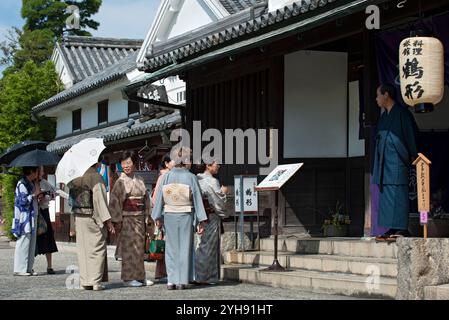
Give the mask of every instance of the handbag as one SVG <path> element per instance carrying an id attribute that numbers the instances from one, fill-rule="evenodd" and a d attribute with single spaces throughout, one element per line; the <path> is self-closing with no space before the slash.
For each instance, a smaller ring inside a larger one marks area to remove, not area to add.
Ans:
<path id="1" fill-rule="evenodd" d="M 38 214 L 37 223 L 37 235 L 41 235 L 46 233 L 48 228 L 47 224 L 41 213 Z"/>
<path id="2" fill-rule="evenodd" d="M 159 227 L 156 237 L 152 240 L 151 241 L 149 247 L 149 258 L 152 260 L 162 260 L 164 259 L 165 251 L 165 242 L 163 232 L 162 232 Z"/>

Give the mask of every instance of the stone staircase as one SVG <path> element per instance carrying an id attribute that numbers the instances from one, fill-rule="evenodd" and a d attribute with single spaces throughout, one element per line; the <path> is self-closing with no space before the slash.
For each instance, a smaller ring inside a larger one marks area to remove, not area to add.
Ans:
<path id="1" fill-rule="evenodd" d="M 225 253 L 222 269 L 222 276 L 224 280 L 238 281 L 277 287 L 291 288 L 320 293 L 327 293 L 359 297 L 395 299 L 397 290 L 397 244 L 377 243 L 373 240 L 364 240 L 357 238 L 299 238 L 293 236 L 278 238 L 278 259 L 280 264 L 289 270 L 285 272 L 260 271 L 273 263 L 274 240 L 271 238 L 261 239 L 259 251 L 236 252 L 232 251 Z"/>
<path id="2" fill-rule="evenodd" d="M 424 288 L 424 299 L 427 300 L 449 300 L 449 284 L 444 284 L 446 285 L 432 286 L 428 286 Z"/>

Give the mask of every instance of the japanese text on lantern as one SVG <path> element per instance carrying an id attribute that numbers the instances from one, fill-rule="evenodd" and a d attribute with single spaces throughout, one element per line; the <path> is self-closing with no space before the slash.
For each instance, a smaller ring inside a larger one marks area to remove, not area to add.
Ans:
<path id="1" fill-rule="evenodd" d="M 423 54 L 424 44 L 422 40 L 416 40 L 408 39 L 403 43 L 403 47 L 401 53 L 406 59 L 404 64 L 402 67 L 402 77 L 409 82 L 405 87 L 405 96 L 413 101 L 416 98 L 420 99 L 425 92 L 419 80 L 424 76 L 424 69 L 421 63 L 420 59 Z M 412 80 L 412 82 L 408 81 Z"/>

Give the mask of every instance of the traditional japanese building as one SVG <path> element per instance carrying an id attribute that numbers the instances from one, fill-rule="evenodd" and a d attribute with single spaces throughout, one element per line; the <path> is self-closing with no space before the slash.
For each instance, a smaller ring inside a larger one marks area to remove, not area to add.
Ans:
<path id="1" fill-rule="evenodd" d="M 150 189 L 157 180 L 159 159 L 169 150 L 171 145 L 167 138 L 172 130 L 180 125 L 181 118 L 178 110 L 146 105 L 142 103 L 128 101 L 122 97 L 122 89 L 142 73 L 137 70 L 136 58 L 143 40 L 111 39 L 88 37 L 68 37 L 56 45 L 53 56 L 57 71 L 66 89 L 33 108 L 34 115 L 55 118 L 57 127 L 55 140 L 48 145 L 47 149 L 61 155 L 73 145 L 86 138 L 93 137 L 103 138 L 107 148 L 103 157 L 106 186 L 109 190 L 111 183 L 110 165 L 114 165 L 122 150 L 134 150 L 138 152 L 140 159 L 137 169 L 143 173 Z M 56 239 L 64 241 L 69 240 L 70 220 L 69 216 L 70 210 L 67 200 L 58 197 L 51 207 L 52 218 L 55 222 Z M 169 102 L 165 86 L 149 86 L 140 92 L 142 96 L 149 95 L 158 100 Z"/>
<path id="2" fill-rule="evenodd" d="M 278 129 L 279 163 L 305 163 L 300 171 L 283 189 L 279 196 L 281 233 L 297 233 L 320 235 L 323 222 L 337 202 L 344 203 L 344 212 L 351 216 L 350 236 L 376 234 L 377 199 L 378 191 L 370 182 L 375 127 L 380 113 L 375 97 L 379 82 L 398 82 L 399 72 L 397 65 L 400 40 L 409 35 L 411 30 L 423 28 L 446 44 L 446 61 L 448 57 L 449 4 L 438 1 L 372 1 L 358 0 L 246 1 L 231 0 L 218 2 L 233 13 L 217 21 L 146 48 L 140 55 L 146 55 L 138 69 L 147 73 L 126 88 L 127 96 L 133 96 L 142 86 L 178 75 L 186 84 L 186 125 L 192 130 L 193 121 L 201 121 L 203 130 L 214 127 L 224 133 L 224 129 Z M 438 209 L 448 213 L 449 172 L 445 164 L 448 160 L 449 98 L 447 89 L 443 100 L 432 113 L 414 115 L 419 127 L 420 150 L 434 162 L 431 187 Z M 258 173 L 258 165 L 227 165 L 222 168 L 221 181 L 232 186 L 234 174 Z M 413 174 L 410 189 L 411 202 L 415 196 Z M 270 201 L 263 204 L 260 210 L 269 210 Z M 412 207 L 411 220 L 417 210 Z M 365 11 L 369 5 L 373 11 Z M 379 29 L 374 22 L 379 20 Z"/>

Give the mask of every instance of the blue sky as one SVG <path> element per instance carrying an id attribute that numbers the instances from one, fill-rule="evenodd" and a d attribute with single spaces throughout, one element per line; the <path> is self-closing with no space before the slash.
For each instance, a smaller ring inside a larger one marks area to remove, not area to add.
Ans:
<path id="1" fill-rule="evenodd" d="M 97 14 L 93 18 L 100 23 L 98 30 L 89 30 L 93 36 L 104 37 L 143 39 L 150 27 L 158 7 L 161 0 L 103 0 L 102 6 Z M 5 33 L 13 26 L 21 28 L 25 22 L 20 15 L 22 0 L 0 0 L 0 42 L 5 40 Z M 0 66 L 0 76 L 3 69 Z"/>

